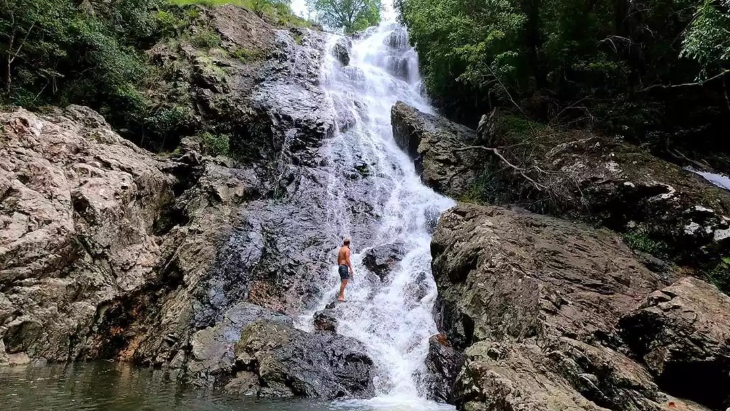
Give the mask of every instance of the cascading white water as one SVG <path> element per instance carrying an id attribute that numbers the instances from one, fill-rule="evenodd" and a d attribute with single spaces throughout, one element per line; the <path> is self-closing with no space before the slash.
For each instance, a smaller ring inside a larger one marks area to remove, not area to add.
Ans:
<path id="1" fill-rule="evenodd" d="M 347 290 L 347 302 L 338 304 L 335 312 L 338 317 L 338 333 L 352 337 L 364 343 L 377 368 L 375 383 L 378 398 L 367 403 L 357 402 L 356 407 L 414 410 L 439 409 L 445 407 L 424 400 L 418 377 L 424 374 L 429 337 L 437 332 L 432 312 L 437 293 L 431 270 L 429 226 L 437 214 L 454 205 L 453 201 L 437 194 L 422 184 L 410 159 L 397 146 L 393 138 L 390 115 L 391 107 L 399 100 L 426 112 L 433 112 L 422 93 L 416 52 L 408 45 L 406 30 L 396 23 L 384 23 L 367 31 L 358 39 L 352 41 L 349 65 L 343 66 L 330 52 L 337 41 L 343 42 L 343 38 L 334 35 L 330 38 L 322 74 L 322 86 L 327 93 L 342 130 L 324 148 L 325 154 L 337 172 L 329 176 L 328 226 L 323 229 L 340 237 L 352 236 L 354 254 L 352 260 L 355 270 L 354 280 Z M 406 244 L 406 254 L 398 266 L 382 281 L 362 267 L 362 257 L 369 248 L 400 242 Z M 355 230 L 357 215 L 348 204 L 357 196 L 367 196 L 367 203 L 374 206 L 367 215 L 375 216 L 377 233 L 369 233 L 366 240 L 360 240 Z M 339 277 L 334 264 L 325 293 L 316 310 L 303 314 L 300 327 L 311 328 L 312 314 L 334 300 L 338 289 Z M 345 177 L 358 167 L 368 169 L 363 183 Z"/>

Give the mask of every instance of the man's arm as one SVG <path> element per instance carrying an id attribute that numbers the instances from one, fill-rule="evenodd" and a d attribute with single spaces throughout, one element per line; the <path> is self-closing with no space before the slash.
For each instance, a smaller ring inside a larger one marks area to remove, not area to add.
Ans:
<path id="1" fill-rule="evenodd" d="M 351 276 L 354 274 L 354 273 L 351 262 L 351 253 L 349 249 L 347 251 L 347 264 L 349 268 Z"/>

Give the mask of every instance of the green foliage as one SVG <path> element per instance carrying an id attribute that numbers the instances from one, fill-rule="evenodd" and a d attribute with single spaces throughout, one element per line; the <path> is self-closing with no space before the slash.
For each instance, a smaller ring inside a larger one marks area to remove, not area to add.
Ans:
<path id="1" fill-rule="evenodd" d="M 688 137 L 687 142 L 694 150 L 702 140 L 710 150 L 730 148 L 719 136 L 730 132 L 730 126 L 722 120 L 730 108 L 725 98 L 728 86 L 721 85 L 717 74 L 730 73 L 730 0 L 649 0 L 606 2 L 590 0 L 395 0 L 403 21 L 408 26 L 411 42 L 418 51 L 426 87 L 434 100 L 449 117 L 474 125 L 482 114 L 498 106 L 524 112 L 530 117 L 555 124 L 597 126 L 602 130 L 664 147 L 667 134 L 689 135 L 685 130 L 703 134 L 704 140 Z M 697 80 L 714 79 L 714 83 L 687 85 Z M 706 110 L 712 103 L 721 110 Z"/>
<path id="2" fill-rule="evenodd" d="M 650 254 L 657 257 L 666 258 L 669 251 L 668 245 L 664 242 L 655 240 L 651 238 L 642 230 L 638 229 L 638 230 L 627 231 L 623 236 L 624 241 L 629 248 Z"/>
<path id="3" fill-rule="evenodd" d="M 682 55 L 696 60 L 706 69 L 717 68 L 718 63 L 730 61 L 730 0 L 705 0 L 701 4 L 688 28 L 683 44 Z"/>
<path id="4" fill-rule="evenodd" d="M 380 22 L 380 14 L 381 4 L 380 0 L 308 0 L 308 7 L 317 17 L 318 21 L 327 26 L 333 28 L 342 28 L 348 34 L 376 25 Z"/>
<path id="5" fill-rule="evenodd" d="M 212 134 L 207 132 L 202 134 L 203 146 L 206 154 L 214 156 L 223 155 L 221 156 L 226 156 L 230 155 L 230 148 L 229 144 L 230 140 L 230 136 L 224 134 L 220 135 Z"/>
<path id="6" fill-rule="evenodd" d="M 264 52 L 257 50 L 250 50 L 243 48 L 237 48 L 230 53 L 231 57 L 235 58 L 239 60 L 244 63 L 247 63 L 264 59 L 265 57 Z"/>
<path id="7" fill-rule="evenodd" d="M 191 37 L 191 43 L 196 47 L 204 49 L 210 49 L 219 46 L 221 42 L 221 38 L 214 30 L 207 28 L 199 28 Z"/>
<path id="8" fill-rule="evenodd" d="M 718 287 L 722 291 L 730 295 L 730 257 L 723 257 L 716 267 L 708 272 L 707 273 L 707 277 L 708 281 Z"/>

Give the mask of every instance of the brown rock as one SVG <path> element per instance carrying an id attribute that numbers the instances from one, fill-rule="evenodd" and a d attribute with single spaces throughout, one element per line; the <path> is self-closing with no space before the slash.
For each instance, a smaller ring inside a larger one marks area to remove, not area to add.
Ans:
<path id="1" fill-rule="evenodd" d="M 459 409 L 492 411 L 550 409 L 581 410 L 651 410 L 668 409 L 668 396 L 661 392 L 651 373 L 631 358 L 616 329 L 619 319 L 639 306 L 645 297 L 665 285 L 659 275 L 650 271 L 637 261 L 616 234 L 549 217 L 495 207 L 459 205 L 442 216 L 432 242 L 433 270 L 442 301 L 444 330 L 456 348 L 465 349 L 466 361 L 456 381 L 455 399 Z M 704 410 L 702 406 L 682 400 L 675 400 L 687 409 Z"/>
<path id="2" fill-rule="evenodd" d="M 631 348 L 643 361 L 651 372 L 656 376 L 659 386 L 671 394 L 692 399 L 714 409 L 723 409 L 730 406 L 730 314 L 730 298 L 718 291 L 715 287 L 695 278 L 683 278 L 674 284 L 650 295 L 639 309 L 624 316 L 621 321 L 621 333 Z"/>
<path id="3" fill-rule="evenodd" d="M 7 353 L 27 352 L 29 356 L 60 360 L 72 359 L 82 351 L 84 340 L 72 344 L 72 336 L 88 334 L 99 304 L 122 294 L 138 290 L 152 277 L 161 252 L 153 232 L 153 224 L 162 209 L 172 198 L 172 178 L 161 171 L 162 163 L 112 132 L 102 117 L 87 108 L 71 106 L 64 113 L 59 110 L 42 117 L 22 109 L 0 114 L 3 138 L 0 144 L 0 167 L 3 171 L 0 219 L 3 229 L 0 235 L 0 301 L 10 301 L 13 309 L 10 313 L 0 308 L 0 315 L 9 326 L 0 329 L 0 339 L 5 339 Z"/>

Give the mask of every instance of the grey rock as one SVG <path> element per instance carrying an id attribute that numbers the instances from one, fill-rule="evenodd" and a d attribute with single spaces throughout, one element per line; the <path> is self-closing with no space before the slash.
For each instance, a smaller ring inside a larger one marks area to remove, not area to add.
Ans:
<path id="1" fill-rule="evenodd" d="M 421 176 L 421 180 L 427 185 L 437 191 L 455 198 L 461 197 L 467 193 L 480 173 L 481 167 L 480 154 L 473 149 L 467 150 L 460 149 L 471 145 L 476 135 L 475 131 L 438 116 L 424 113 L 399 101 L 391 110 L 391 117 L 394 137 L 398 146 L 414 160 L 416 170 Z"/>
<path id="2" fill-rule="evenodd" d="M 226 377 L 232 372 L 234 363 L 234 346 L 240 337 L 242 330 L 251 323 L 261 320 L 292 326 L 293 322 L 291 318 L 268 309 L 249 303 L 238 303 L 226 312 L 222 320 L 215 325 L 196 332 L 191 339 L 191 357 L 187 363 L 187 371 L 189 377 L 200 383 L 213 380 L 220 376 Z"/>
<path id="3" fill-rule="evenodd" d="M 364 266 L 369 270 L 376 274 L 382 281 L 385 281 L 387 276 L 400 261 L 402 260 L 406 253 L 406 247 L 404 243 L 396 243 L 392 244 L 387 244 L 375 247 L 366 251 L 362 261 Z"/>
<path id="4" fill-rule="evenodd" d="M 350 58 L 349 54 L 351 47 L 351 41 L 347 38 L 342 37 L 337 40 L 333 47 L 332 52 L 335 57 L 343 66 L 347 66 L 350 62 Z"/>
<path id="5" fill-rule="evenodd" d="M 359 399 L 374 396 L 372 360 L 366 355 L 363 345 L 355 340 L 332 333 L 308 333 L 285 325 L 267 322 L 257 322 L 245 328 L 235 348 L 237 365 L 241 370 L 257 374 L 261 385 L 258 395 L 279 397 L 296 396 L 329 399 L 354 397 Z"/>

